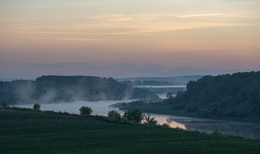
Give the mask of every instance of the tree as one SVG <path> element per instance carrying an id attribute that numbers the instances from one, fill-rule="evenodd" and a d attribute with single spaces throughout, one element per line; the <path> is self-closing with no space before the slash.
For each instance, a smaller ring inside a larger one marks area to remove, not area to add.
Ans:
<path id="1" fill-rule="evenodd" d="M 2 105 L 3 108 L 6 108 L 8 106 L 6 102 L 3 102 Z"/>
<path id="2" fill-rule="evenodd" d="M 141 111 L 137 109 L 131 109 L 129 110 L 128 110 L 124 113 L 123 118 L 125 118 L 130 121 L 133 121 L 139 123 L 142 121 L 143 117 L 143 115 Z"/>
<path id="3" fill-rule="evenodd" d="M 36 103 L 35 103 L 33 107 L 33 109 L 38 110 L 40 110 L 40 104 Z"/>
<path id="4" fill-rule="evenodd" d="M 214 135 L 218 136 L 223 134 L 217 129 L 214 129 L 211 134 Z"/>
<path id="5" fill-rule="evenodd" d="M 157 123 L 157 120 L 155 120 L 155 117 L 151 117 L 149 114 L 146 116 L 144 116 L 145 123 L 149 125 L 157 125 L 158 121 Z"/>
<path id="6" fill-rule="evenodd" d="M 170 125 L 166 123 L 162 123 L 164 124 L 161 126 L 165 127 L 170 128 Z"/>
<path id="7" fill-rule="evenodd" d="M 171 93 L 167 93 L 166 97 L 169 99 L 173 98 L 173 94 Z"/>
<path id="8" fill-rule="evenodd" d="M 108 118 L 112 119 L 113 120 L 117 121 L 121 120 L 121 116 L 119 112 L 115 110 L 112 110 L 108 112 Z"/>
<path id="9" fill-rule="evenodd" d="M 93 111 L 90 107 L 86 106 L 82 106 L 79 110 L 80 111 L 80 115 L 90 115 Z"/>

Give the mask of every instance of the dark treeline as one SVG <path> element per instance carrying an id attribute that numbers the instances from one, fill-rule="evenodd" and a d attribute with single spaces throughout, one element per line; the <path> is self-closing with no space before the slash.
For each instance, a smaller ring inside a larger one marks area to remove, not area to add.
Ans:
<path id="1" fill-rule="evenodd" d="M 167 77 L 140 77 L 132 78 L 116 79 L 119 81 L 126 81 L 130 82 L 135 85 L 185 85 L 190 81 L 195 81 L 202 77 L 201 75 L 193 75 L 191 76 L 185 76 Z"/>
<path id="2" fill-rule="evenodd" d="M 208 118 L 219 118 L 239 120 L 252 121 L 256 121 L 260 122 L 260 71 L 258 72 L 250 72 L 220 75 L 218 76 L 205 76 L 197 81 L 190 81 L 187 85 L 187 90 L 182 92 L 177 93 L 176 97 L 170 97 L 167 99 L 158 103 L 151 103 L 149 104 L 140 102 L 135 102 L 131 104 L 122 104 L 121 107 L 126 108 L 137 107 L 142 109 L 143 111 L 148 112 L 160 113 L 176 115 L 184 115 L 201 117 Z"/>
<path id="3" fill-rule="evenodd" d="M 158 97 L 148 90 L 142 89 L 132 88 L 132 86 L 126 83 L 117 82 L 117 81 L 111 78 L 105 78 L 90 76 L 43 76 L 38 78 L 34 81 L 18 80 L 10 82 L 0 82 L 0 103 L 4 102 L 10 104 L 21 103 L 25 103 L 46 102 L 44 103 L 51 102 L 63 101 L 86 100 L 90 101 L 103 100 L 118 100 L 127 98 L 128 99 L 134 99 L 139 98 L 148 99 L 146 98 L 153 99 Z"/>
<path id="4" fill-rule="evenodd" d="M 211 76 L 206 76 L 202 78 L 197 81 L 192 81 L 187 84 L 187 91 L 177 94 L 176 98 L 168 101 L 168 103 L 172 104 L 171 108 L 174 110 L 183 110 L 186 112 L 194 112 L 205 117 L 236 117 L 236 118 L 248 116 L 260 116 L 260 72 L 246 72 L 244 73 L 240 73 L 221 75 L 215 77 Z"/>
<path id="5" fill-rule="evenodd" d="M 148 80 L 143 81 L 139 80 L 135 81 L 131 81 L 131 84 L 136 85 L 173 85 L 174 83 L 173 82 L 163 81 Z"/>

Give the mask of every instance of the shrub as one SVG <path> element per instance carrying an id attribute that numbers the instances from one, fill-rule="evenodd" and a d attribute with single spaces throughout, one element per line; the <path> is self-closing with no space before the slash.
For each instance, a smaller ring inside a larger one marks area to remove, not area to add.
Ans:
<path id="1" fill-rule="evenodd" d="M 149 114 L 146 116 L 144 116 L 145 123 L 149 125 L 157 125 L 158 122 L 155 120 L 155 117 L 151 117 Z"/>
<path id="2" fill-rule="evenodd" d="M 170 128 L 170 125 L 166 123 L 162 123 L 164 124 L 161 126 L 168 128 Z"/>
<path id="3" fill-rule="evenodd" d="M 142 121 L 143 117 L 143 115 L 141 111 L 137 109 L 131 109 L 129 110 L 128 110 L 124 113 L 123 118 L 125 118 L 130 121 L 133 121 L 139 123 Z"/>
<path id="4" fill-rule="evenodd" d="M 6 108 L 8 106 L 6 102 L 3 102 L 2 105 L 3 108 Z"/>
<path id="5" fill-rule="evenodd" d="M 223 134 L 217 129 L 214 129 L 211 134 L 214 135 L 218 136 Z"/>
<path id="6" fill-rule="evenodd" d="M 168 98 L 166 99 L 172 99 L 173 98 L 173 94 L 171 93 L 167 93 L 166 97 Z"/>
<path id="7" fill-rule="evenodd" d="M 115 110 L 112 110 L 108 112 L 108 118 L 116 121 L 120 121 L 121 120 L 121 116 L 119 112 Z"/>
<path id="8" fill-rule="evenodd" d="M 35 103 L 33 107 L 33 109 L 38 110 L 40 110 L 40 104 L 36 103 Z"/>
<path id="9" fill-rule="evenodd" d="M 90 107 L 86 106 L 82 106 L 79 110 L 80 111 L 80 115 L 90 115 L 93 111 Z"/>

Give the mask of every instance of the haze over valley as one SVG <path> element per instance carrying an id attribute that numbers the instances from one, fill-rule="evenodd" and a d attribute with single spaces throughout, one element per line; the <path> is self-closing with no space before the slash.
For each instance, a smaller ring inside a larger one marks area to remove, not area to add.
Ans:
<path id="1" fill-rule="evenodd" d="M 260 0 L 133 0 L 129 1 L 107 0 L 92 1 L 78 0 L 0 0 L 0 146 L 0 153 L 141 153 L 260 153 L 260 12 Z"/>

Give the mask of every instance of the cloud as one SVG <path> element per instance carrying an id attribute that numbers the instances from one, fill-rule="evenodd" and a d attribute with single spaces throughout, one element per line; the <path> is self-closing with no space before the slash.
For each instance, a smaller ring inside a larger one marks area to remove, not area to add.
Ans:
<path id="1" fill-rule="evenodd" d="M 241 11 L 230 11 L 217 12 L 211 11 L 204 13 L 195 12 L 190 14 L 162 13 L 155 14 L 150 13 L 136 14 L 107 14 L 92 16 L 86 18 L 78 23 L 70 24 L 61 27 L 51 28 L 46 27 L 41 31 L 38 29 L 26 29 L 18 31 L 14 31 L 23 34 L 39 34 L 38 36 L 41 38 L 48 37 L 48 39 L 53 39 L 67 41 L 82 41 L 97 40 L 100 38 L 108 38 L 105 36 L 113 35 L 140 36 L 157 34 L 166 32 L 187 30 L 191 29 L 210 28 L 220 27 L 243 26 L 251 26 L 258 25 L 259 12 L 253 11 L 239 10 Z M 250 22 L 244 18 L 256 18 Z M 49 35 L 43 35 L 45 34 L 51 34 Z"/>
<path id="2" fill-rule="evenodd" d="M 183 18 L 187 18 L 200 17 L 216 16 L 224 15 L 224 13 L 213 13 L 211 14 L 196 14 L 184 15 L 178 16 L 176 17 Z"/>
<path id="3" fill-rule="evenodd" d="M 65 40 L 70 41 L 88 41 L 93 39 L 87 38 L 79 38 L 73 37 L 75 38 L 60 38 L 60 40 L 64 40 L 67 41 Z"/>
<path id="4" fill-rule="evenodd" d="M 172 76 L 191 75 L 214 75 L 239 72 L 247 71 L 251 71 L 248 69 L 228 69 L 208 68 L 194 68 L 182 67 L 166 66 L 159 64 L 151 64 L 153 63 L 147 64 L 141 64 L 123 63 L 119 63 L 112 65 L 111 68 L 120 68 L 122 73 L 122 71 L 129 72 L 129 71 L 133 73 L 131 74 L 139 74 L 139 76 L 156 76 L 160 77 L 165 76 Z"/>
<path id="5" fill-rule="evenodd" d="M 109 69 L 109 67 L 105 66 L 95 65 L 87 63 L 71 62 L 67 62 L 65 63 L 51 63 L 47 64 L 41 63 L 25 63 L 28 65 L 34 65 L 39 67 L 52 68 L 67 68 L 65 67 L 69 68 L 78 67 L 83 67 L 91 69 L 96 69 L 100 70 Z"/>
<path id="6" fill-rule="evenodd" d="M 63 65 L 57 63 L 51 64 L 37 63 L 24 63 L 27 65 L 33 65 L 39 67 L 51 68 L 64 67 Z"/>
<path id="7" fill-rule="evenodd" d="M 134 19 L 126 15 L 122 14 L 103 14 L 105 15 L 100 15 L 88 17 L 90 18 L 88 19 L 97 20 L 107 21 L 112 22 L 110 21 L 114 22 L 113 21 L 117 22 L 130 21 Z"/>

